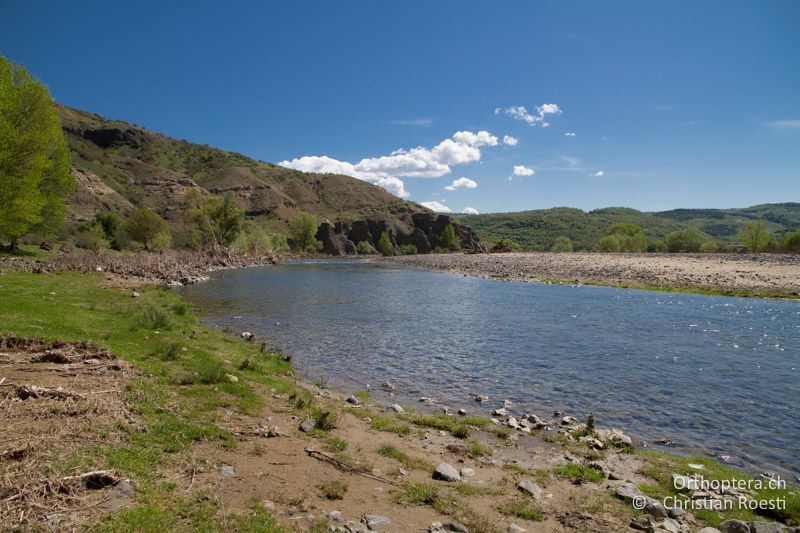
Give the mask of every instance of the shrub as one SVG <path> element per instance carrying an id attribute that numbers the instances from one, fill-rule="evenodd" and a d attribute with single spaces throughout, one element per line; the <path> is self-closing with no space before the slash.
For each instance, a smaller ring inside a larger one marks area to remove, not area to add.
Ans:
<path id="1" fill-rule="evenodd" d="M 700 252 L 705 253 L 716 253 L 719 249 L 719 245 L 714 239 L 710 239 L 704 242 L 703 242 L 700 248 Z"/>
<path id="2" fill-rule="evenodd" d="M 694 227 L 690 227 L 683 230 L 671 232 L 666 236 L 665 241 L 667 251 L 671 253 L 694 253 L 699 252 L 702 245 L 705 239 L 702 233 Z"/>
<path id="3" fill-rule="evenodd" d="M 150 243 L 149 249 L 154 252 L 158 253 L 162 253 L 171 248 L 172 243 L 172 239 L 171 234 L 167 231 L 162 231 L 155 235 Z"/>
<path id="4" fill-rule="evenodd" d="M 105 237 L 102 227 L 99 223 L 88 223 L 81 226 L 76 237 L 75 246 L 79 248 L 89 250 L 95 252 L 99 252 L 100 250 L 108 247 L 108 242 Z"/>
<path id="5" fill-rule="evenodd" d="M 572 252 L 573 250 L 573 246 L 572 242 L 568 237 L 564 236 L 560 236 L 556 238 L 551 250 L 553 252 L 561 253 Z"/>
<path id="6" fill-rule="evenodd" d="M 348 488 L 347 485 L 341 482 L 335 481 L 332 481 L 321 484 L 319 487 L 324 497 L 330 500 L 342 500 Z"/>
<path id="7" fill-rule="evenodd" d="M 794 230 L 796 231 L 787 234 L 784 238 L 782 245 L 782 249 L 787 252 L 795 253 L 800 252 L 800 230 Z"/>
<path id="8" fill-rule="evenodd" d="M 146 208 L 139 208 L 132 211 L 125 222 L 124 227 L 126 233 L 134 240 L 143 244 L 146 249 L 150 249 L 151 244 L 156 235 L 169 230 L 166 222 L 158 215 L 152 211 Z"/>
<path id="9" fill-rule="evenodd" d="M 143 306 L 139 313 L 138 321 L 138 325 L 143 328 L 158 330 L 164 330 L 169 329 L 170 325 L 169 316 L 162 310 L 148 304 L 148 305 Z"/>
<path id="10" fill-rule="evenodd" d="M 252 222 L 245 223 L 245 225 L 235 244 L 238 249 L 246 253 L 258 256 L 271 252 L 273 248 L 271 237 L 259 226 Z"/>
<path id="11" fill-rule="evenodd" d="M 337 427 L 339 415 L 335 411 L 320 409 L 312 409 L 311 416 L 315 423 L 315 427 L 324 431 L 329 431 Z"/>
<path id="12" fill-rule="evenodd" d="M 766 224 L 762 221 L 751 221 L 744 224 L 737 234 L 737 237 L 744 248 L 748 251 L 755 253 L 767 250 L 772 246 L 774 239 L 772 235 L 767 228 Z"/>
<path id="13" fill-rule="evenodd" d="M 158 355 L 162 360 L 169 361 L 174 361 L 178 359 L 181 352 L 183 348 L 182 344 L 175 342 L 165 343 L 159 345 L 154 355 Z"/>
<path id="14" fill-rule="evenodd" d="M 619 243 L 619 251 L 630 253 L 639 253 L 647 251 L 647 241 L 642 228 L 636 224 L 619 222 L 611 225 L 607 230 L 605 235 L 615 237 Z"/>
<path id="15" fill-rule="evenodd" d="M 417 253 L 417 249 L 416 245 L 412 244 L 405 244 L 407 245 L 403 245 L 399 246 L 399 255 L 416 255 Z"/>
<path id="16" fill-rule="evenodd" d="M 300 213 L 292 222 L 291 227 L 291 231 L 294 247 L 297 251 L 312 252 L 317 251 L 318 242 L 316 238 L 317 226 L 317 221 L 315 217 L 308 213 Z"/>
<path id="17" fill-rule="evenodd" d="M 356 246 L 357 253 L 360 255 L 371 255 L 377 253 L 374 247 L 367 241 L 359 241 Z"/>
<path id="18" fill-rule="evenodd" d="M 390 256 L 394 255 L 394 248 L 391 241 L 387 231 L 383 231 L 380 236 L 376 247 L 378 252 L 385 256 Z"/>

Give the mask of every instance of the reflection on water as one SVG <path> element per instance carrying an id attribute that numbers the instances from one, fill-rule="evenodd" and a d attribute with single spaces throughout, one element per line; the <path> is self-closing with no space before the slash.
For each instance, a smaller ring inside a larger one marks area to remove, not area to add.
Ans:
<path id="1" fill-rule="evenodd" d="M 249 330 L 292 353 L 299 369 L 310 379 L 326 373 L 331 384 L 347 390 L 377 386 L 386 379 L 396 384 L 395 401 L 415 402 L 421 396 L 429 396 L 450 407 L 484 410 L 471 400 L 477 394 L 489 395 L 492 407 L 509 397 L 519 408 L 549 416 L 555 409 L 581 417 L 592 410 L 601 426 L 615 425 L 645 440 L 671 438 L 684 451 L 730 456 L 735 463 L 796 476 L 800 471 L 800 426 L 794 404 L 800 396 L 800 306 L 795 302 L 731 298 L 590 287 L 577 287 L 494 281 L 369 262 L 334 260 L 290 263 L 281 266 L 218 272 L 209 282 L 181 289 L 199 309 L 204 322 L 240 331 Z"/>

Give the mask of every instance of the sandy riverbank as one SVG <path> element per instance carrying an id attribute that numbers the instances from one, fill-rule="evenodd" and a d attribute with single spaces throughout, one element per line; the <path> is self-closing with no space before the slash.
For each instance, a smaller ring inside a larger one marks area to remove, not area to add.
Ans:
<path id="1" fill-rule="evenodd" d="M 539 253 L 507 253 L 503 254 L 443 254 L 393 257 L 391 261 L 406 265 L 436 269 L 468 275 L 514 280 L 548 281 L 648 288 L 662 288 L 706 292 L 716 292 L 752 296 L 800 296 L 800 255 L 699 254 L 695 255 L 657 254 Z"/>

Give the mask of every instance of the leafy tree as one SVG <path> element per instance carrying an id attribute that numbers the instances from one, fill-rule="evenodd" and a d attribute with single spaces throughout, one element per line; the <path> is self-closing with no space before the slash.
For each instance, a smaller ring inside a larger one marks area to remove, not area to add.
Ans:
<path id="1" fill-rule="evenodd" d="M 227 246 L 232 244 L 237 238 L 241 232 L 244 221 L 244 213 L 237 204 L 233 195 L 229 193 L 222 197 L 216 196 L 205 196 L 199 189 L 190 189 L 184 197 L 184 215 L 187 220 L 194 223 L 201 235 L 204 244 L 215 246 Z"/>
<path id="2" fill-rule="evenodd" d="M 573 246 L 572 242 L 568 237 L 564 236 L 560 236 L 556 238 L 556 239 L 551 251 L 560 253 L 571 252 L 573 251 Z"/>
<path id="3" fill-rule="evenodd" d="M 701 232 L 692 226 L 683 230 L 671 232 L 665 238 L 665 243 L 667 251 L 671 253 L 694 253 L 699 252 L 705 239 Z"/>
<path id="4" fill-rule="evenodd" d="M 169 228 L 165 220 L 152 211 L 146 208 L 139 208 L 132 211 L 125 222 L 124 227 L 127 234 L 135 241 L 142 243 L 146 249 L 150 250 L 154 240 L 159 233 L 168 232 Z"/>
<path id="5" fill-rule="evenodd" d="M 154 236 L 149 245 L 149 249 L 154 252 L 158 253 L 162 253 L 171 248 L 172 243 L 172 239 L 171 235 L 169 231 L 160 231 Z"/>
<path id="6" fill-rule="evenodd" d="M 719 250 L 719 244 L 714 239 L 709 239 L 702 243 L 700 247 L 700 252 L 705 253 L 717 253 Z"/>
<path id="7" fill-rule="evenodd" d="M 745 249 L 753 253 L 757 253 L 765 250 L 769 248 L 773 241 L 773 237 L 764 222 L 760 221 L 750 221 L 744 224 L 737 234 L 738 239 Z"/>
<path id="8" fill-rule="evenodd" d="M 616 237 L 620 245 L 620 252 L 636 253 L 647 252 L 647 241 L 643 229 L 636 224 L 619 222 L 611 225 L 606 232 L 606 236 L 612 236 Z"/>
<path id="9" fill-rule="evenodd" d="M 418 251 L 416 245 L 412 244 L 407 244 L 399 246 L 399 255 L 416 255 Z"/>
<path id="10" fill-rule="evenodd" d="M 10 243 L 12 249 L 16 249 L 19 238 L 32 231 L 45 236 L 54 234 L 63 222 L 65 210 L 64 199 L 74 188 L 74 179 L 68 172 L 69 159 L 67 147 L 53 101 L 48 91 L 40 81 L 33 79 L 24 67 L 10 62 L 0 54 L 0 200 L 0 239 Z"/>
<path id="11" fill-rule="evenodd" d="M 782 244 L 783 251 L 791 252 L 795 253 L 800 252 L 800 230 L 796 230 L 788 234 L 785 237 Z"/>
<path id="12" fill-rule="evenodd" d="M 458 239 L 455 234 L 454 226 L 452 224 L 448 224 L 443 230 L 440 236 L 440 246 L 445 250 L 456 251 L 460 249 L 460 243 Z"/>
<path id="13" fill-rule="evenodd" d="M 105 211 L 107 212 L 98 212 L 95 214 L 94 221 L 101 226 L 106 239 L 111 240 L 116 236 L 117 232 L 121 230 L 123 225 L 123 220 L 119 215 L 113 212 Z"/>
<path id="14" fill-rule="evenodd" d="M 619 240 L 616 236 L 612 235 L 607 235 L 602 238 L 598 241 L 597 248 L 599 252 L 615 253 L 620 252 L 621 246 Z"/>
<path id="15" fill-rule="evenodd" d="M 296 250 L 301 251 L 316 251 L 318 247 L 316 236 L 317 230 L 317 221 L 315 217 L 308 213 L 301 213 L 292 221 L 291 228 L 291 233 L 294 244 Z"/>
<path id="16" fill-rule="evenodd" d="M 101 224 L 95 221 L 93 221 L 82 224 L 76 236 L 75 245 L 79 248 L 90 250 L 94 252 L 98 252 L 102 249 L 108 247 L 108 242 Z"/>
<path id="17" fill-rule="evenodd" d="M 236 242 L 237 247 L 241 250 L 247 253 L 257 255 L 263 255 L 273 250 L 272 240 L 269 234 L 254 222 L 246 222 L 242 232 Z"/>
<path id="18" fill-rule="evenodd" d="M 385 256 L 390 256 L 395 255 L 395 251 L 390 238 L 387 231 L 383 231 L 380 236 L 376 246 L 378 252 Z"/>

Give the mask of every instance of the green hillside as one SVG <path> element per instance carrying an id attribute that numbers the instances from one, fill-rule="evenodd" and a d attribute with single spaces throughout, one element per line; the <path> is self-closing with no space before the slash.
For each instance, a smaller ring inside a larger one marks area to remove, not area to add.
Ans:
<path id="1" fill-rule="evenodd" d="M 644 229 L 648 243 L 663 239 L 670 232 L 693 226 L 723 244 L 736 244 L 736 234 L 743 223 L 752 220 L 763 220 L 777 237 L 800 227 L 800 203 L 783 203 L 779 204 L 767 204 L 739 209 L 681 209 L 651 213 L 620 207 L 599 209 L 587 212 L 573 208 L 559 207 L 550 209 L 474 215 L 456 215 L 456 219 L 472 228 L 484 242 L 492 242 L 503 238 L 512 240 L 525 249 L 542 251 L 550 249 L 558 236 L 566 236 L 571 239 L 576 250 L 592 250 L 611 224 L 621 222 L 637 224 Z"/>

